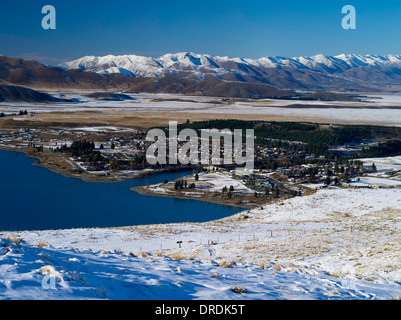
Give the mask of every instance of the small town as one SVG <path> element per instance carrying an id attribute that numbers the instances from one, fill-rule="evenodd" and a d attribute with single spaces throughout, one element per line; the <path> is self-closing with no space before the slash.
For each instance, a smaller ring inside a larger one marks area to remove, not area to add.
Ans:
<path id="1" fill-rule="evenodd" d="M 199 173 L 216 173 L 229 177 L 234 181 L 240 181 L 247 188 L 246 199 L 238 200 L 244 193 L 233 190 L 233 186 L 229 184 L 221 186 L 221 190 L 214 190 L 213 198 L 219 198 L 219 202 L 229 202 L 235 199 L 238 206 L 245 203 L 259 204 L 269 200 L 298 196 L 309 193 L 313 190 L 329 186 L 344 187 L 365 187 L 351 184 L 357 181 L 362 175 L 376 172 L 374 163 L 371 167 L 363 166 L 362 161 L 345 158 L 327 159 L 325 155 L 310 153 L 289 146 L 294 145 L 298 142 L 287 143 L 280 147 L 256 144 L 254 153 L 255 169 L 250 172 L 244 168 L 239 168 L 232 165 L 183 165 L 179 164 L 169 165 L 151 165 L 147 162 L 145 154 L 151 142 L 146 141 L 146 132 L 132 129 L 91 127 L 86 128 L 62 129 L 41 129 L 21 128 L 16 130 L 0 129 L 0 146 L 9 149 L 26 149 L 33 157 L 52 156 L 45 165 L 61 166 L 57 162 L 58 157 L 62 157 L 67 163 L 66 168 L 70 165 L 72 172 L 79 176 L 84 174 L 98 178 L 106 179 L 116 177 L 134 178 L 137 174 L 168 171 L 192 171 L 192 176 Z M 187 182 L 173 191 L 175 195 L 179 194 L 182 190 L 195 192 L 204 189 L 195 178 L 191 183 Z M 353 146 L 346 151 L 350 153 L 359 151 L 362 146 Z M 223 146 L 220 151 L 221 158 L 225 157 Z M 387 172 L 391 176 L 398 172 Z M 211 160 L 212 147 L 209 156 Z M 182 145 L 184 141 L 177 144 Z"/>

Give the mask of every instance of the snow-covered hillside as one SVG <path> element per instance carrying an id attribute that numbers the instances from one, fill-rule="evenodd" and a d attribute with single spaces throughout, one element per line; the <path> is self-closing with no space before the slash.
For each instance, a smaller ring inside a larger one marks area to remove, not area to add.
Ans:
<path id="1" fill-rule="evenodd" d="M 401 270 L 399 262 L 400 243 L 397 236 L 401 227 L 401 200 L 400 189 L 333 189 L 319 190 L 311 196 L 297 197 L 242 212 L 230 217 L 205 223 L 184 223 L 125 227 L 121 228 L 32 231 L 0 233 L 0 295 L 1 299 L 56 299 L 60 298 L 89 299 L 306 299 L 398 299 L 401 295 Z M 52 277 L 56 280 L 54 289 L 46 289 Z M 236 289 L 244 289 L 241 294 Z"/>

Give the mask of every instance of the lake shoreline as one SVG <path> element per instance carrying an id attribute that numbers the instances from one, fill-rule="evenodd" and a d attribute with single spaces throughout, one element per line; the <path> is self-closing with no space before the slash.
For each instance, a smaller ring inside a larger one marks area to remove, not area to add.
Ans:
<path id="1" fill-rule="evenodd" d="M 259 204 L 252 203 L 252 205 L 240 204 L 236 204 L 233 202 L 228 202 L 224 199 L 218 198 L 214 199 L 209 197 L 196 197 L 188 195 L 178 193 L 170 194 L 158 193 L 150 190 L 145 186 L 140 186 L 136 187 L 133 187 L 129 189 L 141 195 L 160 197 L 189 200 L 194 200 L 212 203 L 227 206 L 244 209 L 244 210 L 248 210 L 255 207 L 259 206 Z"/>
<path id="2" fill-rule="evenodd" d="M 143 195 L 195 200 L 213 203 L 228 206 L 239 208 L 247 210 L 284 200 L 291 196 L 284 195 L 279 198 L 275 198 L 271 195 L 266 195 L 251 188 L 238 179 L 233 178 L 230 174 L 226 173 L 206 172 L 199 173 L 197 180 L 193 174 L 182 177 L 172 181 L 166 181 L 156 184 L 148 184 L 145 186 L 137 186 L 129 189 Z"/>
<path id="3" fill-rule="evenodd" d="M 165 197 L 152 198 L 138 194 L 129 189 L 133 187 L 159 183 L 165 180 L 172 181 L 190 173 L 173 172 L 154 174 L 138 179 L 133 179 L 116 183 L 87 183 L 81 179 L 67 176 L 46 168 L 41 169 L 42 165 L 35 165 L 35 157 L 27 155 L 21 150 L 6 150 L 2 149 L 0 159 L 2 167 L 7 169 L 2 176 L 2 182 L 0 186 L 0 194 L 2 194 L 2 209 L 4 213 L 0 222 L 0 228 L 1 232 L 11 231 L 48 230 L 109 228 L 127 226 L 161 224 L 188 222 L 206 222 L 230 216 L 242 210 L 231 206 L 217 205 L 198 201 L 169 199 Z"/>
<path id="4" fill-rule="evenodd" d="M 142 179 L 143 178 L 148 176 L 167 173 L 182 172 L 193 170 L 195 167 L 185 167 L 161 169 L 147 169 L 137 170 L 137 172 L 133 172 L 125 173 L 127 172 L 120 173 L 112 171 L 107 175 L 102 175 L 95 173 L 91 173 L 84 171 L 79 172 L 77 168 L 60 167 L 60 162 L 53 163 L 56 158 L 64 161 L 72 167 L 74 166 L 67 158 L 60 154 L 43 152 L 39 154 L 31 148 L 16 148 L 8 147 L 1 145 L 0 150 L 17 152 L 22 153 L 28 157 L 36 160 L 32 165 L 43 167 L 57 174 L 59 174 L 65 177 L 73 178 L 77 178 L 85 182 L 94 182 L 105 183 L 122 182 Z"/>
<path id="5" fill-rule="evenodd" d="M 107 176 L 99 176 L 95 174 L 87 173 L 74 173 L 70 170 L 64 170 L 58 166 L 52 165 L 43 155 L 50 155 L 54 161 L 54 157 L 62 158 L 69 163 L 66 158 L 59 154 L 49 153 L 43 153 L 39 154 L 30 148 L 15 148 L 0 146 L 0 150 L 19 152 L 28 157 L 37 160 L 31 165 L 43 167 L 55 173 L 68 178 L 77 178 L 85 182 L 108 183 L 115 183 L 142 179 L 148 176 L 167 173 L 182 172 L 193 170 L 195 167 L 187 167 L 164 169 L 151 169 L 142 171 L 128 176 L 122 176 L 112 172 Z M 246 210 L 262 205 L 257 203 L 252 202 L 248 204 L 239 204 L 234 201 L 228 201 L 219 197 L 195 197 L 177 192 L 173 194 L 165 194 L 151 191 L 145 185 L 130 188 L 130 190 L 136 192 L 141 195 L 189 200 L 194 200 L 206 202 L 243 209 Z"/>

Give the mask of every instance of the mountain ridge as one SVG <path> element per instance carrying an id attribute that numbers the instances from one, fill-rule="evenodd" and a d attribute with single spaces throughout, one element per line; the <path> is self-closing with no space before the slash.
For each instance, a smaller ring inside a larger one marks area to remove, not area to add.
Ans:
<path id="1" fill-rule="evenodd" d="M 401 55 L 372 55 L 342 54 L 334 56 L 319 54 L 314 56 L 288 57 L 264 57 L 257 59 L 223 57 L 189 52 L 166 54 L 157 58 L 134 55 L 87 56 L 58 65 L 65 70 L 76 70 L 89 71 L 101 74 L 121 74 L 133 77 L 169 77 L 193 80 L 218 80 L 268 84 L 283 89 L 336 90 L 352 91 L 370 89 L 375 86 L 388 85 L 401 85 Z"/>
<path id="2" fill-rule="evenodd" d="M 105 91 L 161 93 L 212 96 L 226 98 L 283 98 L 295 95 L 294 91 L 290 90 L 279 89 L 266 84 L 241 82 L 233 82 L 218 80 L 206 80 L 198 81 L 186 79 L 167 77 L 132 77 L 119 73 L 101 74 L 89 71 L 84 71 L 80 69 L 70 69 L 66 70 L 56 67 L 48 67 L 35 61 L 24 60 L 19 58 L 11 58 L 4 56 L 0 56 L 0 84 L 35 89 L 94 89 L 103 92 Z M 16 94 L 15 99 L 20 99 L 20 95 L 15 91 L 10 91 L 7 96 L 5 93 L 5 99 L 10 100 L 15 92 Z M 33 93 L 29 89 L 26 93 Z"/>

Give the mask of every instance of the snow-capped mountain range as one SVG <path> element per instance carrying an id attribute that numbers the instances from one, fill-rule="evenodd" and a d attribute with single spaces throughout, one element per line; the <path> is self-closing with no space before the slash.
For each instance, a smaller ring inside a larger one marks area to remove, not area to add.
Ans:
<path id="1" fill-rule="evenodd" d="M 101 57 L 87 56 L 58 66 L 64 69 L 78 69 L 95 72 L 101 74 L 113 74 L 117 73 L 135 77 L 163 77 L 167 76 L 184 79 L 203 80 L 219 79 L 229 81 L 264 83 L 283 88 L 299 89 L 304 88 L 341 89 L 352 89 L 377 85 L 401 85 L 401 55 L 368 55 L 346 54 L 331 56 L 321 54 L 309 57 L 265 57 L 258 59 L 234 58 L 215 56 L 185 52 L 170 54 L 166 54 L 158 58 L 133 55 L 109 55 Z"/>

